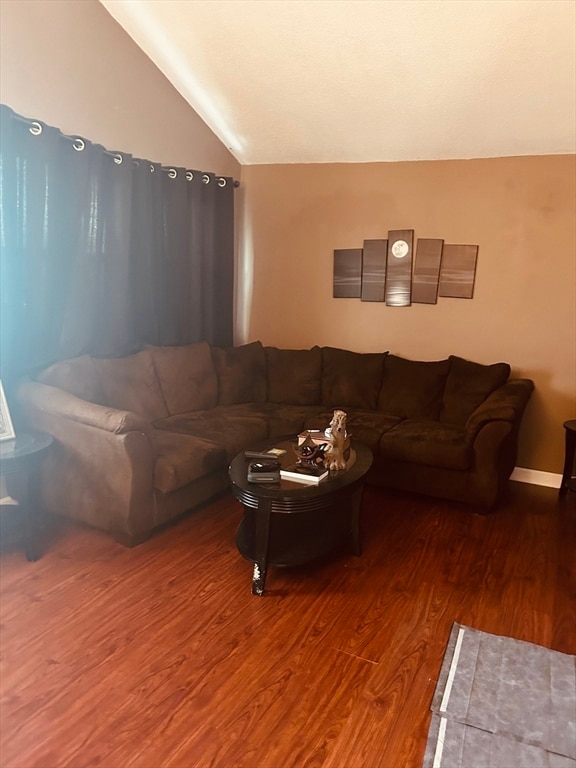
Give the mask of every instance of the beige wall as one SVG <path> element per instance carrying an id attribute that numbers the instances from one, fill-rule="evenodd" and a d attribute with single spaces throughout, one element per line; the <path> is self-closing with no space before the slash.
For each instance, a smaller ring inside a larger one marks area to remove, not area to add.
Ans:
<path id="1" fill-rule="evenodd" d="M 536 388 L 523 423 L 518 466 L 560 474 L 563 462 L 563 420 L 576 417 L 576 316 L 575 157 L 547 156 L 435 162 L 262 166 L 245 166 L 242 170 L 242 193 L 245 200 L 243 231 L 245 239 L 240 271 L 238 341 L 261 339 L 264 343 L 287 347 L 307 347 L 313 344 L 338 346 L 359 351 L 387 350 L 414 359 L 435 360 L 454 354 L 485 363 L 508 361 L 515 375 L 533 378 Z M 332 299 L 333 249 L 361 247 L 364 238 L 384 238 L 394 228 L 414 228 L 415 236 L 444 238 L 445 242 L 479 244 L 479 254 L 474 299 L 440 299 L 438 304 L 395 308 L 353 299 Z"/>
<path id="2" fill-rule="evenodd" d="M 97 0 L 0 0 L 0 100 L 20 114 L 41 120 L 69 134 L 79 134 L 110 149 L 116 149 L 163 164 L 171 164 L 239 177 L 240 165 L 226 148 L 168 81 Z"/>

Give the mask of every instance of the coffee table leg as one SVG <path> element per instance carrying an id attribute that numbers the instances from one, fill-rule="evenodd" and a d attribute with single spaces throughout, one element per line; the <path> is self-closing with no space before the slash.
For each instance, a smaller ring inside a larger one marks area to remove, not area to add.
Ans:
<path id="1" fill-rule="evenodd" d="M 267 573 L 271 509 L 271 499 L 260 499 L 257 513 L 256 526 L 256 550 L 255 557 L 256 561 L 254 565 L 252 583 L 252 594 L 262 596 L 264 592 Z"/>

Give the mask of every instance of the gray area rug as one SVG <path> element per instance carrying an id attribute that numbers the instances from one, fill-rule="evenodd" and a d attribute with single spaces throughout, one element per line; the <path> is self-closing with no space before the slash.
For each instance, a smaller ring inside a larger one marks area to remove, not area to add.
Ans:
<path id="1" fill-rule="evenodd" d="M 576 768 L 576 657 L 510 638 L 489 634 L 454 623 L 431 707 L 433 713 L 423 766 L 427 768 Z"/>

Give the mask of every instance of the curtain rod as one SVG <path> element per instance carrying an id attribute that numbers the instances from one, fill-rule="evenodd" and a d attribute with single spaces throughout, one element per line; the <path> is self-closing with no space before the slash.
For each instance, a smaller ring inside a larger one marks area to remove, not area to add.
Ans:
<path id="1" fill-rule="evenodd" d="M 28 119 L 13 112 L 13 118 L 29 126 L 29 130 L 32 135 L 40 135 L 43 130 L 43 124 L 39 121 Z M 72 142 L 72 146 L 77 151 L 82 151 L 85 147 L 85 142 L 81 137 L 69 135 L 60 132 L 62 137 Z M 114 152 L 104 149 L 104 154 L 111 156 L 116 164 L 121 164 L 124 160 L 123 154 L 119 152 Z M 167 173 L 170 178 L 176 178 L 178 174 L 177 169 L 172 167 L 165 167 L 159 164 L 163 172 Z M 218 186 L 222 187 L 226 186 L 227 181 L 226 177 L 213 175 L 217 181 Z M 210 174 L 206 172 L 200 172 L 202 175 L 202 181 L 207 185 L 210 181 Z M 194 171 L 186 170 L 185 173 L 187 180 L 190 181 L 194 178 Z M 236 188 L 240 186 L 240 182 L 232 178 L 233 187 Z M 150 169 L 151 172 L 155 172 L 155 166 L 151 162 Z M 133 158 L 132 162 L 136 165 L 139 165 L 139 160 Z"/>

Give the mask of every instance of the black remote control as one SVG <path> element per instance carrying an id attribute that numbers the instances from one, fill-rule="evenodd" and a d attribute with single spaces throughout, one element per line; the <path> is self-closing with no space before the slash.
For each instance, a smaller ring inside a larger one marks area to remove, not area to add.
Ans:
<path id="1" fill-rule="evenodd" d="M 245 457 L 251 459 L 257 459 L 270 461 L 271 460 L 277 460 L 277 457 L 273 454 L 265 452 L 252 451 L 246 450 L 244 453 Z"/>

